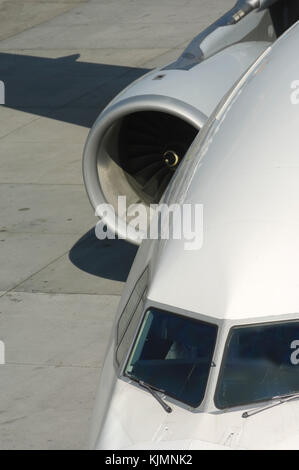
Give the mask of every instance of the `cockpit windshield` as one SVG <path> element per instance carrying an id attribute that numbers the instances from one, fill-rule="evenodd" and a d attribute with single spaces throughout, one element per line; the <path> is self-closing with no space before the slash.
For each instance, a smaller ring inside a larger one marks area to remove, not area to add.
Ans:
<path id="1" fill-rule="evenodd" d="M 281 396 L 299 392 L 299 322 L 292 322 L 276 323 L 233 328 L 229 336 L 216 393 L 216 406 L 221 409 L 249 404 L 272 399 L 277 396 Z"/>
<path id="2" fill-rule="evenodd" d="M 203 400 L 211 366 L 215 346 L 218 326 L 210 324 L 187 317 L 180 316 L 157 309 L 153 307 L 147 311 L 136 342 L 125 370 L 125 375 L 138 381 L 142 381 L 153 387 L 164 390 L 166 394 L 186 404 L 195 408 L 199 406 Z"/>

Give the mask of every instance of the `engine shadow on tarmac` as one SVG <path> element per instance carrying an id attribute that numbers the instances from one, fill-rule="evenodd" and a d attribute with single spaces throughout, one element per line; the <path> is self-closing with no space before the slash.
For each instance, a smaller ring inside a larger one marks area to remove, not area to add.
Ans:
<path id="1" fill-rule="evenodd" d="M 14 109 L 90 128 L 100 112 L 110 102 L 112 98 L 132 82 L 147 72 L 149 69 L 84 62 L 80 62 L 80 53 L 60 58 L 48 58 L 25 55 L 2 53 L 0 55 L 0 79 L 5 85 L 5 106 Z"/>
<path id="2" fill-rule="evenodd" d="M 122 240 L 117 239 L 113 240 L 100 240 L 96 238 L 95 231 L 96 230 L 92 229 L 86 234 L 74 245 L 69 254 L 70 261 L 78 268 L 83 271 L 96 276 L 112 280 L 124 282 L 126 281 L 138 249 L 139 248 Z"/>

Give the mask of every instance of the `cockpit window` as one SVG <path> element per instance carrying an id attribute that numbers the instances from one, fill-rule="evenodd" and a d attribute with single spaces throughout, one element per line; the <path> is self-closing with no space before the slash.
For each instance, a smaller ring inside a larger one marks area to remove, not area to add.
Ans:
<path id="1" fill-rule="evenodd" d="M 249 404 L 270 399 L 276 396 L 286 395 L 295 392 L 299 392 L 299 322 L 286 322 L 264 325 L 233 328 L 228 339 L 221 372 L 218 383 L 215 400 L 216 406 L 221 409 Z"/>
<path id="2" fill-rule="evenodd" d="M 191 318 L 180 316 L 153 308 L 151 308 L 146 314 L 124 374 L 138 381 L 142 381 L 153 387 L 164 390 L 166 394 L 186 404 L 195 408 L 201 404 L 204 396 L 212 361 L 215 346 L 218 326 L 195 320 Z"/>

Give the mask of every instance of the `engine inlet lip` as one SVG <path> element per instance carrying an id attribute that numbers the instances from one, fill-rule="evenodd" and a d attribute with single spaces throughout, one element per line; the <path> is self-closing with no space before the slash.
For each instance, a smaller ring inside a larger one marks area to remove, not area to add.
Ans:
<path id="1" fill-rule="evenodd" d="M 141 111 L 149 111 L 164 112 L 178 117 L 192 125 L 200 131 L 206 122 L 208 117 L 195 107 L 178 99 L 162 95 L 137 95 L 123 99 L 116 99 L 99 115 L 90 132 L 84 148 L 82 165 L 83 169 L 83 178 L 88 197 L 93 208 L 97 209 L 98 205 L 108 201 L 100 183 L 98 168 L 98 155 L 105 136 L 109 129 L 118 121 L 129 114 Z M 118 221 L 118 232 L 120 237 L 123 237 L 134 244 L 138 245 L 142 242 L 136 239 L 136 235 L 135 231 L 131 232 L 124 221 L 119 216 Z M 115 217 L 111 218 L 109 214 L 105 220 L 106 225 L 112 232 L 116 232 L 115 225 Z"/>

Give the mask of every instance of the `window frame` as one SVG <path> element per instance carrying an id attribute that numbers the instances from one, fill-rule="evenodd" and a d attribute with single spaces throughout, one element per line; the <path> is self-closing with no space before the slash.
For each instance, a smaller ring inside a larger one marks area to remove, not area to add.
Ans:
<path id="1" fill-rule="evenodd" d="M 205 400 L 211 374 L 212 369 L 213 371 L 213 363 L 219 337 L 219 325 L 216 323 L 209 322 L 193 316 L 185 315 L 171 311 L 166 310 L 157 306 L 152 305 L 148 305 L 144 311 L 141 317 L 139 325 L 133 340 L 125 361 L 123 362 L 123 366 L 121 370 L 120 376 L 125 379 L 134 382 L 134 384 L 138 386 L 138 381 L 129 376 L 125 373 L 132 355 L 138 339 L 140 335 L 147 313 L 152 309 L 158 310 L 163 313 L 189 320 L 215 327 L 215 341 L 213 349 L 211 356 L 211 366 L 207 378 L 205 389 L 203 394 L 202 399 L 198 405 L 194 406 L 177 398 L 176 396 L 172 395 L 165 391 L 164 395 L 169 398 L 191 410 L 198 410 L 202 405 Z"/>
<path id="2" fill-rule="evenodd" d="M 213 399 L 216 409 L 223 411 L 233 409 L 241 409 L 245 407 L 249 407 L 256 404 L 265 403 L 271 401 L 271 396 L 267 399 L 264 398 L 259 400 L 249 402 L 226 407 L 220 407 L 218 401 L 217 397 L 220 386 L 220 382 L 222 381 L 224 375 L 224 371 L 226 359 L 228 354 L 228 346 L 234 330 L 239 329 L 251 328 L 258 327 L 279 325 L 283 325 L 291 323 L 299 323 L 299 318 L 294 319 L 282 320 L 264 322 L 250 323 L 235 325 L 230 328 L 228 332 L 223 351 L 222 356 L 221 364 L 218 376 Z"/>
<path id="3" fill-rule="evenodd" d="M 121 361 L 118 360 L 118 351 L 123 340 L 129 328 L 133 318 L 141 302 L 143 302 L 143 308 L 146 300 L 146 295 L 148 288 L 149 273 L 149 269 L 147 266 L 143 271 L 134 285 L 133 289 L 132 289 L 128 299 L 119 317 L 116 325 L 115 334 L 115 346 L 114 359 L 117 369 L 121 367 L 123 362 L 125 362 L 127 358 L 127 353 Z M 143 277 L 146 276 L 145 288 L 143 289 L 142 293 L 138 299 L 139 300 L 135 303 L 126 325 L 120 339 L 119 338 L 119 331 L 120 323 L 127 308 L 137 288 L 138 284 Z M 143 318 L 143 313 L 142 311 L 139 318 Z M 135 341 L 135 335 L 133 339 Z M 129 348 L 130 351 L 130 345 Z"/>

